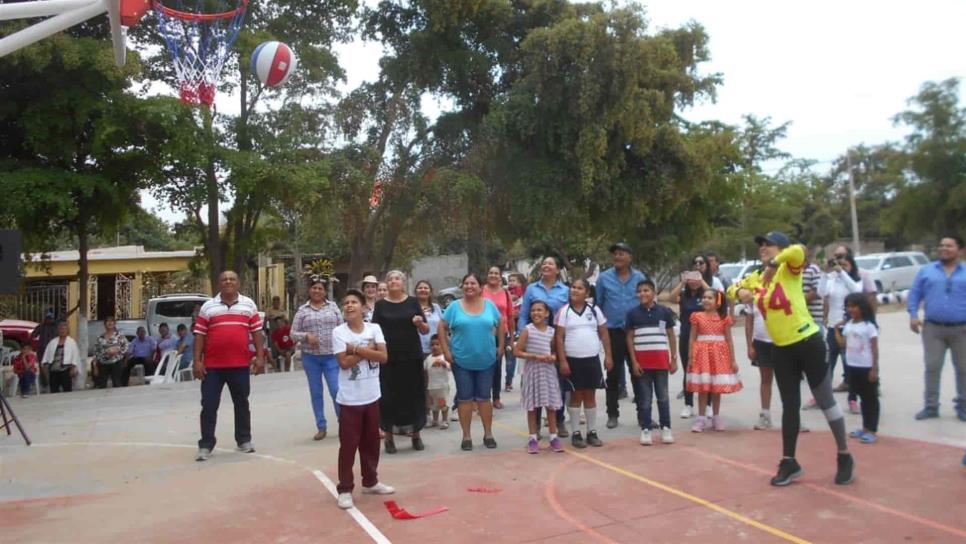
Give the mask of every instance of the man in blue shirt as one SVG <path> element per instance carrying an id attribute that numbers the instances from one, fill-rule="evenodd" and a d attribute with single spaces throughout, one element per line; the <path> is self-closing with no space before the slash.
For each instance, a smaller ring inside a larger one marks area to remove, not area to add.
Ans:
<path id="1" fill-rule="evenodd" d="M 157 341 L 152 337 L 147 335 L 145 327 L 142 326 L 137 328 L 136 338 L 129 343 L 128 356 L 123 378 L 124 386 L 128 385 L 131 369 L 135 366 L 139 364 L 143 365 L 145 376 L 153 375 L 156 365 L 154 358 L 157 347 Z"/>
<path id="2" fill-rule="evenodd" d="M 191 367 L 193 360 L 193 355 L 194 335 L 190 332 L 184 323 L 177 325 L 177 331 L 178 339 L 177 350 L 181 357 L 179 365 L 179 370 Z"/>
<path id="3" fill-rule="evenodd" d="M 910 316 L 910 329 L 918 335 L 921 330 L 925 359 L 925 408 L 915 415 L 917 420 L 939 417 L 939 397 L 941 373 L 947 350 L 951 351 L 956 378 L 957 395 L 954 401 L 957 418 L 966 422 L 966 319 L 966 266 L 961 261 L 964 241 L 958 236 L 950 235 L 942 238 L 937 249 L 939 260 L 924 266 L 917 275 L 908 295 L 908 312 Z M 920 321 L 918 312 L 920 303 L 924 303 L 924 324 Z"/>
<path id="4" fill-rule="evenodd" d="M 646 275 L 631 266 L 632 250 L 625 242 L 617 242 L 610 247 L 614 266 L 601 273 L 597 280 L 595 292 L 595 303 L 602 311 L 606 317 L 614 364 L 612 369 L 607 373 L 606 388 L 607 428 L 614 428 L 618 426 L 620 383 L 625 371 L 625 366 L 630 370 L 633 365 L 628 357 L 624 326 L 628 312 L 639 305 L 636 293 L 638 283 L 646 279 Z"/>

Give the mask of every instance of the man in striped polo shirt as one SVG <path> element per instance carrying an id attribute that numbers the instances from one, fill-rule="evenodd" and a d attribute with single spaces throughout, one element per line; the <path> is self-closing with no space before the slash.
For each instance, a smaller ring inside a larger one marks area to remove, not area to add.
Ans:
<path id="1" fill-rule="evenodd" d="M 227 384 L 234 405 L 235 439 L 239 452 L 250 453 L 255 452 L 251 440 L 251 428 L 249 402 L 251 353 L 248 344 L 253 343 L 255 347 L 255 364 L 257 372 L 263 371 L 265 365 L 263 346 L 262 320 L 253 301 L 239 293 L 240 281 L 235 271 L 225 271 L 219 277 L 219 294 L 204 304 L 199 311 L 194 328 L 193 371 L 196 378 L 201 380 L 202 408 L 200 417 L 201 435 L 196 461 L 204 461 L 209 458 L 216 442 L 215 431 L 218 411 L 223 387 Z"/>

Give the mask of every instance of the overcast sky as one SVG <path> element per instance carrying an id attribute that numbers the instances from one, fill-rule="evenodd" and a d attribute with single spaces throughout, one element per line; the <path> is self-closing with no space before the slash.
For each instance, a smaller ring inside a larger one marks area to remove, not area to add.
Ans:
<path id="1" fill-rule="evenodd" d="M 782 148 L 796 157 L 818 160 L 820 170 L 851 146 L 863 143 L 872 144 L 901 139 L 907 129 L 894 126 L 890 118 L 907 107 L 907 99 L 917 93 L 923 82 L 966 76 L 966 1 L 930 0 L 923 2 L 868 0 L 791 2 L 755 0 L 653 0 L 645 3 L 653 30 L 677 27 L 692 19 L 702 24 L 709 33 L 711 60 L 702 67 L 705 73 L 721 72 L 723 79 L 715 103 L 702 103 L 683 114 L 691 120 L 716 119 L 737 125 L 745 113 L 771 117 L 775 123 L 792 122 Z M 380 44 L 350 43 L 336 48 L 348 78 L 344 90 L 377 77 Z M 170 221 L 182 217 L 160 205 L 161 216 Z M 152 209 L 159 204 L 146 194 L 144 205 Z M 437 101 L 426 100 L 427 108 L 438 111 Z"/>

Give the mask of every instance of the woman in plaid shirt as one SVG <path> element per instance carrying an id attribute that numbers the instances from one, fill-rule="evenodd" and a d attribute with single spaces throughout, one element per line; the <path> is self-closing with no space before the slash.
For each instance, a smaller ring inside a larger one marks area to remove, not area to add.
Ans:
<path id="1" fill-rule="evenodd" d="M 335 401 L 338 390 L 339 367 L 332 346 L 332 333 L 335 327 L 343 323 L 342 315 L 336 303 L 328 300 L 326 286 L 322 279 L 314 278 L 310 280 L 309 301 L 300 307 L 293 318 L 290 337 L 301 345 L 302 362 L 308 381 L 312 406 L 316 420 L 317 432 L 313 439 L 323 440 L 327 433 L 327 424 L 324 408 L 323 376 L 338 417 L 339 407 Z"/>

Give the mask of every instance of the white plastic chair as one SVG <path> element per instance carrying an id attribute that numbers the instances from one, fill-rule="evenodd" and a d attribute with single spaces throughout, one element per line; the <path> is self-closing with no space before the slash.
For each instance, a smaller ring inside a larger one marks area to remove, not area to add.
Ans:
<path id="1" fill-rule="evenodd" d="M 174 382 L 174 376 L 176 369 L 176 364 L 178 357 L 177 350 L 170 350 L 163 353 L 162 354 L 159 362 L 156 367 L 154 375 L 146 378 L 146 383 L 150 385 L 154 385 Z"/>
<path id="2" fill-rule="evenodd" d="M 188 366 L 184 368 L 179 370 L 175 370 L 174 377 L 174 382 L 191 381 L 194 379 L 192 365 L 188 365 Z M 174 364 L 176 369 L 180 366 L 183 354 L 178 356 Z"/>

